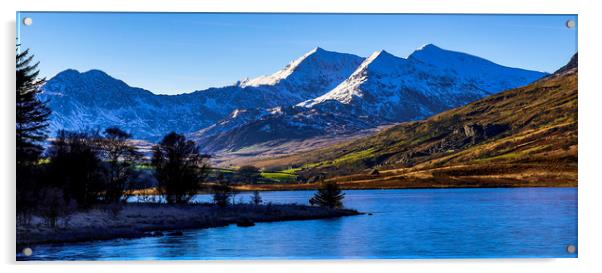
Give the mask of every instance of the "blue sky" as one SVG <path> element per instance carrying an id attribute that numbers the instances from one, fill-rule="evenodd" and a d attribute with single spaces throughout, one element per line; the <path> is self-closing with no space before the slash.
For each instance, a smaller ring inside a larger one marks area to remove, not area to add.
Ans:
<path id="1" fill-rule="evenodd" d="M 31 13 L 25 12 L 17 16 L 33 18 L 33 24 L 27 27 L 19 23 L 18 32 L 21 44 L 32 51 L 40 63 L 41 74 L 49 78 L 61 71 L 70 68 L 82 71 L 100 69 L 132 86 L 145 88 L 155 93 L 174 94 L 231 84 L 240 79 L 273 73 L 316 46 L 329 50 L 366 56 L 377 50 L 384 49 L 397 56 L 405 57 L 423 44 L 432 43 L 442 48 L 469 53 L 508 66 L 551 72 L 564 65 L 577 50 L 577 30 L 565 28 L 565 22 L 569 19 L 577 20 L 575 15 L 396 15 L 277 14 L 205 14 L 183 13 Z"/>

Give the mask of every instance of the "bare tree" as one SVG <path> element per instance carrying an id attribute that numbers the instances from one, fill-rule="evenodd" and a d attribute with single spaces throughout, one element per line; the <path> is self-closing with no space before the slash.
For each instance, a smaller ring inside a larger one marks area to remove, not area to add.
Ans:
<path id="1" fill-rule="evenodd" d="M 99 144 L 102 157 L 107 165 L 107 181 L 106 190 L 104 198 L 107 203 L 112 203 L 124 201 L 126 191 L 129 187 L 128 183 L 134 179 L 136 175 L 135 166 L 141 159 L 142 155 L 130 141 L 131 135 L 116 127 L 109 127 L 103 133 L 103 138 L 99 139 Z"/>

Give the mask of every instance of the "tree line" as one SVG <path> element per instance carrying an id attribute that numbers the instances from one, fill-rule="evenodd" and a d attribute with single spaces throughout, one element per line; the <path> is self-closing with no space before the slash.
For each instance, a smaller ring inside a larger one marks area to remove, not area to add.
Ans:
<path id="1" fill-rule="evenodd" d="M 17 47 L 16 64 L 16 99 L 17 212 L 19 221 L 28 221 L 33 212 L 43 214 L 52 226 L 58 217 L 78 209 L 87 209 L 98 204 L 119 204 L 127 201 L 140 178 L 140 166 L 148 162 L 133 143 L 130 134 L 117 127 L 110 127 L 101 132 L 73 132 L 61 130 L 51 139 L 46 148 L 48 122 L 51 111 L 39 97 L 45 79 L 38 79 L 38 63 L 33 63 L 33 57 L 28 50 L 19 53 Z M 196 194 L 205 187 L 210 169 L 209 156 L 201 153 L 200 148 L 195 142 L 176 132 L 171 132 L 152 148 L 150 163 L 154 170 L 152 174 L 157 182 L 156 189 L 166 203 L 183 204 L 189 203 Z M 213 200 L 216 205 L 224 207 L 232 203 L 235 193 L 228 179 L 218 176 L 213 186 L 206 187 L 213 193 Z M 330 207 L 340 207 L 343 195 L 336 185 L 326 183 L 311 201 L 312 204 Z M 253 166 L 243 166 L 237 170 L 237 178 L 247 184 L 255 184 L 260 176 L 260 170 Z M 262 201 L 258 191 L 253 193 L 252 202 L 259 205 Z"/>

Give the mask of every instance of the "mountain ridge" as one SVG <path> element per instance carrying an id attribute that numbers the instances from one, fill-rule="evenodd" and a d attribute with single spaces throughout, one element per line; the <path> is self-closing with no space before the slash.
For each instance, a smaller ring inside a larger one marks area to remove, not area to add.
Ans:
<path id="1" fill-rule="evenodd" d="M 176 95 L 157 95 L 145 89 L 134 87 L 99 70 L 80 72 L 76 70 L 66 70 L 58 74 L 46 83 L 42 97 L 48 100 L 53 113 L 51 117 L 51 134 L 60 129 L 72 130 L 103 129 L 110 126 L 119 126 L 133 134 L 135 138 L 156 141 L 168 132 L 175 131 L 188 134 L 203 139 L 234 129 L 254 121 L 264 121 L 268 118 L 282 118 L 289 113 L 293 115 L 281 121 L 310 125 L 318 119 L 333 128 L 317 128 L 316 135 L 341 131 L 345 128 L 360 129 L 367 123 L 381 124 L 400 120 L 421 118 L 449 108 L 450 104 L 429 106 L 429 98 L 414 89 L 407 89 L 402 96 L 412 97 L 412 101 L 406 101 L 406 109 L 390 113 L 391 105 L 384 105 L 371 110 L 371 104 L 350 107 L 344 102 L 323 101 L 307 110 L 295 106 L 328 94 L 350 78 L 367 59 L 351 54 L 329 51 L 316 47 L 290 63 L 280 70 L 270 75 L 244 80 L 229 86 L 217 87 Z M 236 111 L 262 112 L 255 120 L 225 122 Z M 395 60 L 402 59 L 382 50 L 376 57 Z M 471 95 L 467 98 L 460 98 L 459 102 L 477 98 Z M 381 72 L 386 74 L 387 65 L 383 65 Z M 269 109 L 280 109 L 278 113 L 272 113 Z M 216 128 L 219 124 L 228 125 L 223 128 Z M 290 129 L 283 123 L 282 130 Z M 376 96 L 371 100 L 378 100 L 383 97 Z M 331 111 L 340 111 L 334 115 Z M 351 119 L 354 115 L 360 119 Z M 408 57 L 404 62 L 411 62 Z M 422 106 L 418 109 L 413 104 Z"/>
<path id="2" fill-rule="evenodd" d="M 304 82 L 290 79 L 296 77 L 296 70 L 271 85 L 261 84 L 254 86 L 237 84 L 221 87 L 215 87 L 177 95 L 159 95 L 145 89 L 129 86 L 124 82 L 114 78 L 99 70 L 80 72 L 71 68 L 59 73 L 43 86 L 42 98 L 50 100 L 49 105 L 53 111 L 50 122 L 51 135 L 60 129 L 73 130 L 102 129 L 111 126 L 119 126 L 133 134 L 137 138 L 155 141 L 167 133 L 173 131 L 188 133 L 200 130 L 227 116 L 237 109 L 264 108 L 292 105 L 327 91 L 329 87 L 336 84 L 331 82 L 346 78 L 355 66 L 361 62 L 361 58 L 354 55 L 320 50 L 319 54 L 330 57 L 318 59 L 311 58 L 317 51 L 307 54 L 304 64 L 316 72 Z M 333 66 L 338 69 L 326 71 L 320 71 Z M 312 61 L 321 62 L 312 66 Z"/>
<path id="3" fill-rule="evenodd" d="M 299 137 L 332 136 L 363 130 L 376 126 L 424 118 L 442 111 L 459 106 L 502 90 L 525 85 L 546 75 L 538 72 L 505 67 L 472 55 L 444 50 L 430 44 L 415 52 L 407 59 L 395 56 L 384 50 L 376 51 L 364 60 L 350 76 L 330 91 L 321 96 L 299 103 L 292 107 L 286 107 L 276 115 L 264 115 L 258 120 L 247 123 L 240 123 L 235 127 L 221 129 L 214 127 L 208 134 L 194 133 L 195 138 L 207 146 L 208 152 L 227 151 L 235 151 L 246 146 L 265 145 L 261 143 L 280 143 L 290 140 L 298 140 Z M 260 125 L 279 128 L 279 131 L 295 132 L 295 134 L 285 135 L 262 130 Z M 459 60 L 440 69 L 439 59 L 452 60 Z M 435 64 L 426 58 L 425 51 L 435 52 Z M 481 73 L 475 73 L 473 67 L 465 67 L 466 63 L 476 66 Z M 244 136 L 252 136 L 257 140 L 249 144 L 249 138 Z M 305 134 L 297 133 L 305 130 Z"/>

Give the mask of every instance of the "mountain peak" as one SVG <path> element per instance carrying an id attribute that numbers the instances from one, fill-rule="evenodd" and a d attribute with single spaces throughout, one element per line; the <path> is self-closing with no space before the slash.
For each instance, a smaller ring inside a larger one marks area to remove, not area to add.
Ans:
<path id="1" fill-rule="evenodd" d="M 75 69 L 66 69 L 66 70 L 59 72 L 54 78 L 61 79 L 59 78 L 68 79 L 72 79 L 77 77 L 96 78 L 100 78 L 115 79 L 109 75 L 105 72 L 101 70 L 97 69 L 92 69 L 85 72 L 81 72 Z"/>
<path id="2" fill-rule="evenodd" d="M 295 60 L 291 62 L 282 69 L 270 75 L 266 75 L 243 81 L 237 84 L 242 87 L 256 87 L 264 85 L 275 85 L 284 80 L 290 80 L 300 75 L 313 78 L 320 75 L 330 77 L 328 74 L 333 74 L 338 78 L 344 76 L 341 81 L 352 73 L 356 66 L 360 64 L 363 59 L 355 55 L 325 50 L 319 46 L 314 48 Z"/>
<path id="3" fill-rule="evenodd" d="M 418 48 L 417 50 L 443 50 L 443 49 L 431 43 L 427 43 L 429 44 L 426 44 Z"/>
<path id="4" fill-rule="evenodd" d="M 396 56 L 388 52 L 383 49 L 375 52 L 370 55 L 358 68 L 355 73 L 360 73 L 365 70 L 382 70 L 381 72 L 387 71 L 392 67 L 396 67 L 405 62 L 406 60 L 402 58 Z"/>
<path id="5" fill-rule="evenodd" d="M 328 93 L 316 98 L 298 104 L 299 106 L 310 107 L 329 100 L 335 100 L 345 104 L 349 104 L 354 101 L 359 105 L 363 99 L 369 106 L 361 106 L 365 109 L 375 109 L 374 116 L 389 110 L 378 110 L 379 107 L 390 107 L 409 100 L 411 95 L 418 99 L 427 98 L 433 101 L 438 100 L 439 106 L 430 105 L 418 111 L 413 110 L 416 115 L 409 118 L 424 117 L 443 109 L 460 105 L 472 99 L 478 99 L 485 95 L 526 84 L 543 76 L 542 73 L 505 67 L 484 59 L 469 54 L 442 49 L 432 44 L 428 44 L 423 46 L 410 55 L 407 59 L 395 56 L 384 50 L 380 50 L 373 53 L 364 61 L 350 77 Z M 402 115 L 407 113 L 398 112 Z"/>
<path id="6" fill-rule="evenodd" d="M 110 77 L 107 73 L 101 70 L 97 69 L 92 69 L 80 74 L 94 76 Z"/>
<path id="7" fill-rule="evenodd" d="M 392 56 L 395 57 L 395 56 L 383 49 L 376 51 L 371 54 L 367 59 L 369 59 L 373 60 L 377 58 L 388 57 Z"/>
<path id="8" fill-rule="evenodd" d="M 543 77 L 546 73 L 503 66 L 481 57 L 462 52 L 444 49 L 431 44 L 427 44 L 413 52 L 407 59 L 412 62 L 426 64 L 425 69 L 429 70 L 436 67 L 445 71 L 454 71 L 466 78 L 480 78 L 484 77 L 497 78 L 499 82 L 502 78 L 516 78 L 520 73 L 521 77 L 518 77 L 523 84 L 529 83 L 533 80 Z M 497 87 L 491 86 L 483 88 L 490 92 L 498 92 L 514 85 L 505 84 Z"/>
<path id="9" fill-rule="evenodd" d="M 326 51 L 319 47 L 315 47 L 300 57 L 294 60 L 285 66 L 284 69 L 278 71 L 270 75 L 265 75 L 250 79 L 246 79 L 238 83 L 240 87 L 248 87 L 250 86 L 255 87 L 263 85 L 274 85 L 291 75 L 295 71 L 299 65 L 312 56 Z"/>
<path id="10" fill-rule="evenodd" d="M 66 69 L 56 74 L 53 78 L 71 78 L 77 76 L 81 74 L 78 70 L 74 69 Z"/>
<path id="11" fill-rule="evenodd" d="M 344 104 L 349 104 L 354 98 L 363 96 L 363 92 L 360 87 L 369 78 L 368 74 L 372 74 L 385 77 L 392 75 L 399 75 L 403 68 L 407 64 L 407 60 L 393 55 L 383 49 L 374 52 L 360 64 L 351 76 L 327 93 L 319 97 L 302 102 L 296 105 L 308 108 L 320 103 L 332 100 L 340 102 Z"/>
<path id="12" fill-rule="evenodd" d="M 320 54 L 329 52 L 318 46 L 314 48 L 307 52 L 299 58 L 289 63 L 289 65 L 294 63 L 297 62 L 301 62 L 311 56 L 316 54 Z"/>
<path id="13" fill-rule="evenodd" d="M 289 63 L 289 66 L 295 64 L 297 66 L 303 62 L 309 59 L 316 58 L 326 58 L 330 55 L 345 54 L 326 50 L 321 47 L 317 46 L 306 53 L 299 58 Z"/>
<path id="14" fill-rule="evenodd" d="M 407 60 L 418 60 L 429 63 L 432 61 L 445 61 L 451 58 L 455 59 L 459 58 L 472 57 L 481 59 L 481 58 L 464 53 L 444 49 L 437 46 L 433 44 L 429 43 L 424 45 L 420 47 L 408 56 Z"/>
<path id="15" fill-rule="evenodd" d="M 68 93 L 89 94 L 94 94 L 98 96 L 102 93 L 107 95 L 107 99 L 118 94 L 123 95 L 123 92 L 127 92 L 134 95 L 147 95 L 152 94 L 150 91 L 139 88 L 131 87 L 123 81 L 115 78 L 103 71 L 98 69 L 93 69 L 83 72 L 73 69 L 66 69 L 47 81 L 43 88 L 46 91 L 52 91 L 56 93 L 61 93 L 64 95 Z"/>
<path id="16" fill-rule="evenodd" d="M 322 48 L 318 46 L 314 48 L 310 51 L 309 50 L 310 55 L 311 53 L 324 52 L 328 52 Z"/>

